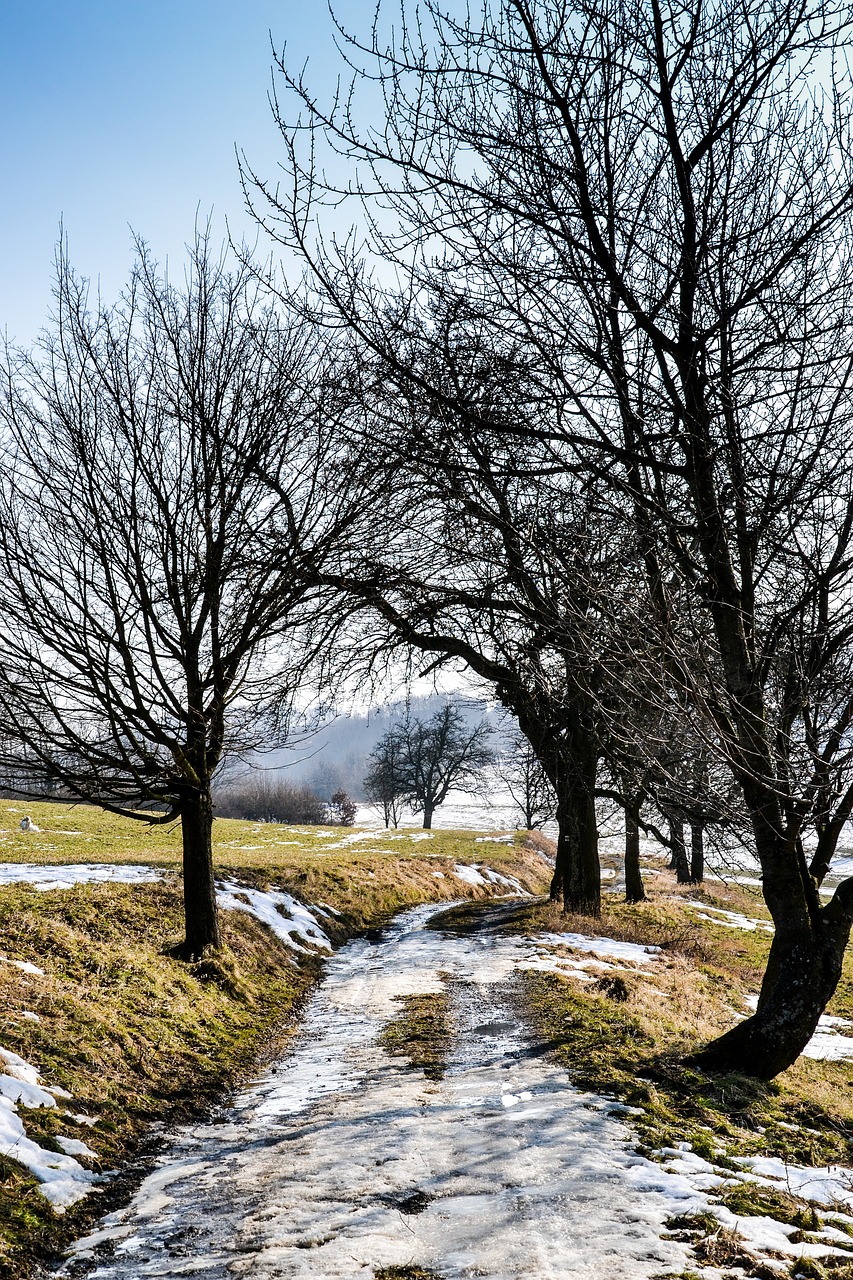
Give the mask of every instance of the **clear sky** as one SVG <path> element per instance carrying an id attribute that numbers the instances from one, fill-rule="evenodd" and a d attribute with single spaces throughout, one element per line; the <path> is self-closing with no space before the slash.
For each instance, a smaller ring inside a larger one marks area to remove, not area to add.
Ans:
<path id="1" fill-rule="evenodd" d="M 224 235 L 226 218 L 237 237 L 251 230 L 239 186 L 234 147 L 242 147 L 259 173 L 271 175 L 281 151 L 267 101 L 271 78 L 270 32 L 277 49 L 286 41 L 292 66 L 309 56 L 312 82 L 331 85 L 338 66 L 325 0 L 90 0 L 4 0 L 0 5 L 0 108 L 3 180 L 0 202 L 0 329 L 19 341 L 29 343 L 48 316 L 54 251 L 62 219 L 76 269 L 100 282 L 105 298 L 112 299 L 122 287 L 131 261 L 131 227 L 149 242 L 157 258 L 183 259 L 183 245 L 192 238 L 197 208 L 204 220 L 212 209 L 216 231 Z M 346 0 L 336 8 L 351 26 L 370 23 L 373 0 Z"/>

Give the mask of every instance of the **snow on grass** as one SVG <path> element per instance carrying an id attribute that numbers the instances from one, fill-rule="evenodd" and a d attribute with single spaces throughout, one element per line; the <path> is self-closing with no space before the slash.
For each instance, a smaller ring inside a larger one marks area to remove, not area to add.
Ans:
<path id="1" fill-rule="evenodd" d="M 318 948 L 331 951 L 332 945 L 329 939 L 306 906 L 286 892 L 273 889 L 263 891 L 243 886 L 235 882 L 225 881 L 217 886 L 217 902 L 221 909 L 245 911 L 266 924 L 277 937 L 293 950 L 308 954 Z"/>
<path id="2" fill-rule="evenodd" d="M 38 1069 L 12 1051 L 0 1048 L 0 1141 L 0 1153 L 26 1167 L 39 1180 L 41 1192 L 59 1213 L 85 1196 L 97 1178 L 74 1158 L 75 1154 L 95 1157 L 95 1152 L 77 1140 L 58 1138 L 57 1143 L 64 1148 L 61 1153 L 46 1150 L 27 1137 L 23 1122 L 17 1111 L 17 1104 L 30 1108 L 57 1107 L 56 1097 L 70 1098 L 67 1091 L 54 1087 L 48 1091 L 41 1084 Z"/>
<path id="3" fill-rule="evenodd" d="M 477 887 L 487 887 L 491 884 L 504 886 L 514 893 L 523 896 L 529 896 L 516 878 L 504 875 L 480 864 L 457 864 L 454 865 L 454 875 L 465 883 Z"/>
<path id="4" fill-rule="evenodd" d="M 267 924 L 274 933 L 292 949 L 306 953 L 316 948 L 331 950 L 332 944 L 307 907 L 285 892 L 272 889 L 265 892 L 243 886 L 233 882 L 222 882 L 217 889 L 217 899 L 221 908 L 226 910 L 241 909 Z M 65 889 L 76 885 L 108 882 L 134 884 L 155 882 L 162 878 L 162 872 L 145 866 L 125 864 L 85 864 L 62 866 L 48 866 L 0 863 L 0 884 L 27 883 L 42 891 Z M 0 957 L 0 961 L 11 964 L 29 973 L 43 975 L 43 971 L 30 963 Z"/>
<path id="5" fill-rule="evenodd" d="M 823 1208 L 842 1206 L 853 1211 L 853 1169 L 835 1165 L 817 1168 L 788 1164 L 776 1157 L 751 1156 L 735 1158 L 735 1162 L 750 1172 L 754 1180 L 764 1185 L 780 1185 L 788 1192 Z"/>
<path id="6" fill-rule="evenodd" d="M 822 1015 L 818 1022 L 816 1032 L 803 1050 L 801 1056 L 820 1061 L 843 1061 L 853 1058 L 853 1038 L 840 1034 L 836 1028 L 853 1026 L 853 1020 L 829 1015 Z M 758 995 L 748 995 L 744 1002 L 752 1014 L 756 1011 L 758 1004 Z"/>
<path id="7" fill-rule="evenodd" d="M 69 888 L 79 884 L 110 882 L 134 884 L 155 882 L 162 877 L 162 873 L 147 866 L 124 864 L 105 864 L 45 865 L 0 863 L 0 885 L 16 883 L 27 883 L 39 890 L 46 891 Z"/>
<path id="8" fill-rule="evenodd" d="M 714 924 L 743 931 L 760 931 L 774 933 L 774 928 L 772 922 L 760 919 L 748 917 L 739 913 L 714 907 L 697 900 L 687 899 L 685 905 L 696 910 L 698 919 Z"/>
<path id="9" fill-rule="evenodd" d="M 28 974 L 35 976 L 45 976 L 45 971 L 37 966 L 29 962 L 16 960 L 4 956 L 0 956 L 0 963 L 8 964 Z"/>
<path id="10" fill-rule="evenodd" d="M 536 942 L 567 947 L 594 955 L 609 960 L 628 961 L 634 964 L 644 966 L 655 960 L 662 948 L 623 941 L 605 937 L 589 937 L 577 933 L 565 932 L 556 933 L 549 932 L 536 935 Z"/>

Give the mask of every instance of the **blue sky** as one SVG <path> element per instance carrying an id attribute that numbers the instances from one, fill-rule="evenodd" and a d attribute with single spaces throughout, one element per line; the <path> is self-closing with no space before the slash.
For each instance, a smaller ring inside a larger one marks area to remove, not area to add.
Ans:
<path id="1" fill-rule="evenodd" d="M 147 240 L 158 258 L 183 259 L 183 245 L 192 238 L 197 208 L 205 219 L 212 208 L 216 232 L 225 234 L 225 217 L 238 237 L 252 228 L 243 206 L 234 154 L 235 144 L 244 149 L 260 174 L 272 174 L 281 149 L 267 102 L 271 69 L 270 31 L 277 48 L 286 40 L 292 65 L 309 56 L 312 82 L 331 85 L 337 70 L 331 23 L 322 0 L 187 0 L 5 0 L 0 7 L 0 119 L 2 123 L 4 177 L 0 205 L 0 330 L 27 344 L 48 317 L 54 249 L 62 219 L 73 262 L 80 272 L 100 281 L 105 298 L 114 298 L 126 277 L 132 256 L 130 226 Z M 337 9 L 351 25 L 371 21 L 372 0 L 347 0 Z"/>

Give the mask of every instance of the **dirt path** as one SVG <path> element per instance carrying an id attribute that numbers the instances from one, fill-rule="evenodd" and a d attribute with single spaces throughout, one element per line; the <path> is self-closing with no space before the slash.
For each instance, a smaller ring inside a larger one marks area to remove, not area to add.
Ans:
<path id="1" fill-rule="evenodd" d="M 449 933 L 423 927 L 438 907 L 409 911 L 374 941 L 357 940 L 335 955 L 306 1012 L 303 1030 L 290 1057 L 240 1096 L 220 1122 L 183 1130 L 128 1208 L 103 1220 L 102 1229 L 80 1243 L 60 1274 L 113 1280 L 148 1277 L 278 1277 L 371 1278 L 387 1267 L 395 1277 L 434 1275 L 442 1278 L 647 1280 L 663 1272 L 679 1272 L 689 1264 L 686 1246 L 659 1237 L 665 1216 L 691 1206 L 688 1185 L 632 1152 L 632 1135 L 603 1102 L 580 1093 L 526 1041 L 508 995 L 510 977 L 529 951 L 523 942 L 488 930 Z M 442 991 L 444 973 L 452 978 L 455 1035 L 445 1078 L 434 1082 L 379 1049 L 375 1038 L 399 1009 L 394 996 Z"/>

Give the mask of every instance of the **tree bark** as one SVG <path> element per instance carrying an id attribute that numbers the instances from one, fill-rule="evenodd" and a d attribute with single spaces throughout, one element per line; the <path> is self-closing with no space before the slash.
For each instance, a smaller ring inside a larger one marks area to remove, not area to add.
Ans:
<path id="1" fill-rule="evenodd" d="M 685 824 L 683 816 L 676 814 L 667 814 L 672 848 L 672 857 L 670 865 L 676 870 L 677 883 L 682 884 L 690 883 L 691 879 L 689 862 L 687 856 L 685 840 Z"/>
<path id="2" fill-rule="evenodd" d="M 557 869 L 559 869 L 564 908 L 565 912 L 599 917 L 601 912 L 601 884 L 595 799 L 597 763 L 597 742 L 579 716 L 567 732 L 558 780 L 556 784 L 558 833 Z"/>
<path id="3" fill-rule="evenodd" d="M 212 803 L 209 791 L 197 793 L 184 805 L 181 816 L 183 851 L 183 871 L 186 938 L 179 952 L 185 959 L 199 959 L 208 948 L 219 948 L 221 944 L 215 892 L 212 851 Z"/>
<path id="4" fill-rule="evenodd" d="M 625 812 L 626 829 L 625 844 L 625 880 L 626 902 L 635 903 L 645 900 L 644 886 L 640 869 L 640 845 L 639 822 L 641 799 L 639 794 L 628 796 Z"/>
<path id="5" fill-rule="evenodd" d="M 430 830 L 432 827 L 432 821 L 434 810 L 434 806 L 427 804 L 424 808 L 423 830 Z"/>
<path id="6" fill-rule="evenodd" d="M 724 1072 L 735 1071 L 770 1080 L 793 1064 L 811 1039 L 826 1005 L 834 993 L 841 974 L 844 955 L 850 932 L 853 882 L 846 882 L 848 893 L 840 896 L 840 890 L 813 925 L 806 924 L 778 933 L 774 938 L 756 1013 L 727 1032 L 691 1058 L 691 1063 L 703 1069 Z"/>
<path id="7" fill-rule="evenodd" d="M 691 881 L 696 884 L 704 883 L 704 827 L 702 823 L 691 823 L 691 856 L 690 873 Z"/>

